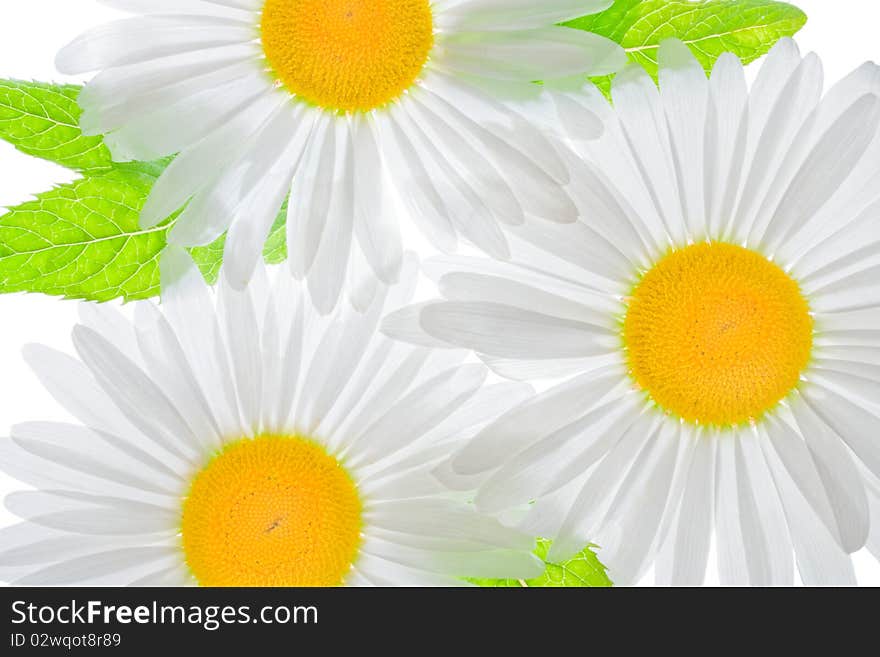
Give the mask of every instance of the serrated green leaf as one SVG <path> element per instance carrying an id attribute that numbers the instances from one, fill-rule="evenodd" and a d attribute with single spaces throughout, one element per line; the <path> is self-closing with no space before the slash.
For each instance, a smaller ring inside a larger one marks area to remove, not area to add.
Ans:
<path id="1" fill-rule="evenodd" d="M 65 185 L 40 195 L 34 200 L 12 209 L 0 219 L 0 288 L 5 292 L 28 291 L 81 299 L 104 301 L 118 297 L 128 300 L 150 297 L 158 293 L 158 256 L 166 244 L 164 236 L 167 228 L 138 229 L 138 212 L 154 180 L 151 176 L 132 171 L 114 170 Z"/>
<path id="2" fill-rule="evenodd" d="M 51 161 L 66 167 L 81 171 L 107 169 L 113 166 L 112 158 L 101 137 L 88 137 L 83 135 L 79 125 L 81 111 L 76 101 L 81 88 L 73 85 L 54 85 L 45 83 L 10 80 L 0 80 L 0 137 L 26 154 Z"/>
<path id="3" fill-rule="evenodd" d="M 796 34 L 806 22 L 807 18 L 803 11 L 790 4 L 771 0 L 705 0 L 698 2 L 683 0 L 616 0 L 612 6 L 603 12 L 568 22 L 567 26 L 597 33 L 615 41 L 623 47 L 631 61 L 642 64 L 655 79 L 658 71 L 657 54 L 661 42 L 669 38 L 677 38 L 685 42 L 706 70 L 710 71 L 718 57 L 724 52 L 732 52 L 747 64 L 766 54 L 780 38 Z M 600 88 L 607 92 L 610 87 L 610 76 L 594 80 Z"/>
<path id="4" fill-rule="evenodd" d="M 484 587 L 609 587 L 613 585 L 607 574 L 604 566 L 593 551 L 593 546 L 588 546 L 580 553 L 563 564 L 548 563 L 547 558 L 552 542 L 544 539 L 538 539 L 535 553 L 547 566 L 544 573 L 539 577 L 527 580 L 503 579 L 473 579 L 468 581 Z"/>
<path id="5" fill-rule="evenodd" d="M 0 219 L 0 293 L 37 292 L 73 299 L 104 301 L 119 298 L 129 301 L 148 298 L 158 295 L 160 281 L 159 258 L 167 243 L 167 233 L 176 221 L 175 216 L 158 226 L 145 230 L 139 228 L 139 215 L 152 187 L 167 162 L 118 164 L 113 169 L 93 174 L 40 195 L 34 200 L 13 208 Z M 209 282 L 215 282 L 223 259 L 224 238 L 208 246 L 192 249 L 193 258 Z M 280 252 L 278 232 L 285 233 L 281 214 L 273 232 L 273 247 L 266 257 L 277 262 Z"/>

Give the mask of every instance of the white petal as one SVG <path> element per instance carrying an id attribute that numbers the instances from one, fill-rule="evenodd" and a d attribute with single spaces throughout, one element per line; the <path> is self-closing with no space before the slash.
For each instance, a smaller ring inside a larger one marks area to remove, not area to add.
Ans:
<path id="1" fill-rule="evenodd" d="M 178 338 L 211 408 L 222 433 L 232 435 L 242 432 L 239 410 L 226 348 L 223 343 L 215 310 L 213 294 L 189 255 L 178 247 L 167 247 L 160 262 L 162 282 L 162 307 Z"/>
<path id="2" fill-rule="evenodd" d="M 308 285 L 312 300 L 319 312 L 330 313 L 336 305 L 345 282 L 351 254 L 354 226 L 355 178 L 355 157 L 354 146 L 346 125 L 339 123 L 334 126 L 336 132 L 335 145 L 337 150 L 334 160 L 334 169 L 332 177 L 332 194 L 324 221 L 325 225 L 319 246 L 312 266 L 308 273 Z"/>
<path id="3" fill-rule="evenodd" d="M 641 415 L 635 424 L 631 426 L 624 436 L 590 474 L 569 507 L 559 528 L 549 555 L 551 562 L 563 561 L 578 552 L 587 542 L 596 538 L 590 536 L 609 507 L 622 480 L 626 477 L 639 453 L 647 444 L 657 444 L 658 427 L 662 418 L 649 412 Z M 634 572 L 626 575 L 632 577 Z"/>
<path id="4" fill-rule="evenodd" d="M 402 399 L 387 413 L 371 425 L 352 442 L 348 449 L 353 466 L 364 463 L 369 463 L 393 453 L 403 447 L 407 442 L 418 438 L 431 427 L 449 415 L 480 388 L 487 373 L 482 365 L 466 365 L 443 373 L 431 380 Z"/>
<path id="5" fill-rule="evenodd" d="M 647 568 L 656 547 L 658 532 L 668 506 L 677 504 L 677 500 L 670 500 L 677 456 L 680 445 L 681 433 L 680 427 L 665 426 L 649 440 L 622 481 L 617 495 L 608 510 L 597 540 L 601 548 L 598 552 L 599 559 L 607 566 L 609 578 L 621 585 L 630 585 L 636 583 Z M 555 543 L 550 554 L 551 561 L 558 555 L 564 554 L 561 550 L 554 553 Z"/>
<path id="6" fill-rule="evenodd" d="M 826 388 L 812 387 L 804 394 L 804 399 L 813 411 L 842 438 L 869 470 L 876 476 L 880 477 L 880 442 L 876 438 L 880 429 L 880 417 Z"/>
<path id="7" fill-rule="evenodd" d="M 678 40 L 670 39 L 661 43 L 658 54 L 661 100 L 668 120 L 670 140 L 684 219 L 692 241 L 706 236 L 707 230 L 704 174 L 705 162 L 705 130 L 701 127 L 706 125 L 709 99 L 709 86 L 704 70 L 686 45 Z"/>
<path id="8" fill-rule="evenodd" d="M 514 455 L 484 483 L 474 500 L 475 505 L 482 511 L 492 513 L 523 504 L 559 489 L 583 473 L 607 454 L 638 417 L 636 410 L 643 402 L 634 395 L 615 399 L 567 426 L 542 438 L 524 451 Z M 586 399 L 599 397 L 605 391 L 599 388 L 595 391 L 584 390 Z"/>
<path id="9" fill-rule="evenodd" d="M 429 305 L 422 310 L 422 327 L 431 335 L 446 342 L 493 356 L 512 358 L 577 358 L 607 353 L 614 348 L 612 333 L 589 324 L 494 303 L 446 302 Z"/>
<path id="10" fill-rule="evenodd" d="M 688 237 L 683 214 L 682 203 L 675 177 L 675 165 L 671 148 L 669 129 L 656 85 L 640 65 L 631 64 L 615 78 L 612 89 L 612 95 L 618 116 L 627 138 L 639 146 L 632 154 L 647 187 L 656 213 L 661 218 L 673 243 L 686 243 Z"/>
<path id="11" fill-rule="evenodd" d="M 468 32 L 443 34 L 438 37 L 437 66 L 477 77 L 524 82 L 565 78 L 580 74 L 595 76 L 607 75 L 620 69 L 627 62 L 621 47 L 610 40 L 590 32 L 554 26 L 520 31 Z"/>
<path id="12" fill-rule="evenodd" d="M 667 540 L 672 551 L 668 572 L 665 577 L 658 577 L 658 583 L 662 585 L 687 586 L 700 586 L 704 581 L 711 540 L 713 518 L 715 466 L 715 451 L 717 442 L 705 436 L 700 436 L 697 440 L 692 460 L 688 472 L 677 519 Z"/>
<path id="13" fill-rule="evenodd" d="M 170 558 L 181 558 L 176 548 L 162 546 L 124 548 L 71 559 L 29 574 L 16 581 L 17 586 L 59 586 L 79 584 L 95 579 L 111 576 L 122 577 L 123 573 Z"/>
<path id="14" fill-rule="evenodd" d="M 437 25 L 445 30 L 456 31 L 475 29 L 496 30 L 512 30 L 552 25 L 607 9 L 611 4 L 611 0 L 544 0 L 539 6 L 531 0 L 462 0 L 460 1 L 438 5 Z"/>
<path id="15" fill-rule="evenodd" d="M 291 195 L 296 201 L 288 205 L 287 229 L 291 271 L 299 278 L 303 278 L 311 268 L 319 248 L 333 191 L 336 150 L 336 133 L 334 120 L 322 112 L 316 122 L 312 136 L 304 153 L 299 175 L 294 177 Z"/>
<path id="16" fill-rule="evenodd" d="M 251 287 L 241 291 L 234 290 L 223 278 L 220 284 L 219 304 L 218 308 L 226 338 L 237 394 L 245 422 L 252 436 L 260 431 L 259 423 L 262 413 L 262 383 L 260 331 Z"/>
<path id="17" fill-rule="evenodd" d="M 509 454 L 516 453 L 534 443 L 542 436 L 552 433 L 570 424 L 590 410 L 591 405 L 599 401 L 596 392 L 609 389 L 622 380 L 623 373 L 616 368 L 593 371 L 552 388 L 503 416 L 480 432 L 453 460 L 453 470 L 464 475 L 481 473 L 499 467 Z M 594 394 L 592 400 L 588 393 Z"/>
<path id="18" fill-rule="evenodd" d="M 377 140 L 378 129 L 373 118 L 364 114 L 353 119 L 353 135 L 355 156 L 354 187 L 354 228 L 360 248 L 376 275 L 384 282 L 390 284 L 397 282 L 403 258 L 401 233 L 398 225 L 393 221 L 391 208 L 386 205 L 384 196 L 383 163 Z"/>
<path id="19" fill-rule="evenodd" d="M 125 19 L 98 26 L 80 36 L 60 51 L 56 60 L 56 67 L 66 74 L 78 74 L 105 68 L 145 61 L 159 57 L 249 41 L 254 37 L 253 28 L 234 21 L 224 23 L 222 18 L 186 16 L 149 16 Z"/>
<path id="20" fill-rule="evenodd" d="M 867 540 L 869 525 L 869 517 L 867 497 L 862 479 L 844 443 L 830 428 L 817 417 L 807 405 L 795 399 L 791 408 L 815 463 L 836 519 L 839 534 L 842 540 L 841 545 L 845 551 L 852 553 L 862 548 Z"/>
<path id="21" fill-rule="evenodd" d="M 827 586 L 854 585 L 856 581 L 851 559 L 840 547 L 838 543 L 821 523 L 805 497 L 801 494 L 775 454 L 768 453 L 768 460 L 787 518 L 799 571 L 804 584 L 808 586 Z"/>
<path id="22" fill-rule="evenodd" d="M 706 168 L 706 195 L 708 218 L 708 227 L 710 235 L 725 236 L 725 230 L 734 214 L 734 208 L 742 175 L 748 127 L 748 116 L 746 110 L 748 102 L 748 90 L 744 69 L 739 59 L 729 53 L 723 53 L 717 61 L 710 78 L 710 100 L 707 119 L 705 164 Z"/>
<path id="23" fill-rule="evenodd" d="M 83 361 L 92 371 L 102 388 L 132 423 L 170 453 L 185 460 L 190 460 L 198 454 L 199 441 L 167 397 L 146 374 L 108 342 L 92 330 L 78 325 L 73 332 L 74 344 Z"/>
<path id="24" fill-rule="evenodd" d="M 24 491 L 8 494 L 5 499 L 6 508 L 19 517 L 50 528 L 74 533 L 112 536 L 177 532 L 179 527 L 179 511 L 150 504 L 112 497 L 101 497 L 71 492 Z"/>

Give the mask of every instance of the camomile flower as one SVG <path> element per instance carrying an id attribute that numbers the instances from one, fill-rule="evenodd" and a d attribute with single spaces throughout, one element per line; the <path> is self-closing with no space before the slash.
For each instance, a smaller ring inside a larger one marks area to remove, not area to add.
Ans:
<path id="1" fill-rule="evenodd" d="M 805 584 L 854 583 L 850 556 L 872 536 L 877 551 L 880 465 L 880 68 L 866 63 L 823 95 L 822 67 L 816 55 L 801 56 L 791 39 L 772 50 L 750 90 L 740 63 L 733 55 L 721 56 L 709 79 L 681 41 L 660 46 L 660 88 L 636 66 L 615 78 L 612 108 L 595 89 L 584 89 L 583 105 L 602 116 L 607 131 L 599 142 L 579 144 L 582 158 L 571 162 L 585 219 L 571 226 L 535 225 L 521 228 L 511 264 L 464 258 L 444 258 L 426 265 L 447 299 L 405 309 L 388 319 L 387 331 L 407 340 L 474 348 L 497 372 L 519 379 L 566 379 L 488 427 L 441 470 L 449 482 L 480 480 L 476 506 L 485 512 L 526 512 L 523 527 L 555 541 L 550 560 L 568 556 L 587 537 L 601 546 L 600 556 L 616 584 L 636 583 L 653 564 L 659 584 L 703 583 L 713 540 L 722 584 L 791 584 L 796 565 Z"/>
<path id="2" fill-rule="evenodd" d="M 162 272 L 174 281 L 166 286 L 161 307 L 147 301 L 136 305 L 133 323 L 109 307 L 86 304 L 72 338 L 79 360 L 42 346 L 27 347 L 26 357 L 45 386 L 81 424 L 31 423 L 18 426 L 0 444 L 0 469 L 35 488 L 6 495 L 5 507 L 23 521 L 0 531 L 0 579 L 22 585 L 172 585 L 237 586 L 460 585 L 459 577 L 532 577 L 544 570 L 533 554 L 534 539 L 480 515 L 458 495 L 450 495 L 429 472 L 463 440 L 531 393 L 523 384 L 482 385 L 486 374 L 483 364 L 461 364 L 462 355 L 394 343 L 375 331 L 380 315 L 406 300 L 410 290 L 381 288 L 364 315 L 348 307 L 322 318 L 310 306 L 285 267 L 271 286 L 262 272 L 240 293 L 224 283 L 216 295 L 207 287 L 187 256 L 172 251 Z"/>
<path id="3" fill-rule="evenodd" d="M 105 4 L 137 15 L 87 31 L 58 54 L 58 69 L 71 74 L 99 71 L 80 95 L 83 128 L 87 134 L 104 134 L 116 160 L 147 160 L 179 154 L 158 181 L 142 213 L 142 226 L 151 227 L 185 205 L 168 238 L 174 245 L 207 245 L 227 231 L 226 274 L 237 289 L 248 280 L 281 206 L 290 193 L 286 227 L 292 269 L 298 279 L 306 278 L 316 306 L 325 313 L 334 307 L 347 274 L 353 281 L 370 271 L 387 284 L 398 280 L 402 249 L 396 209 L 400 199 L 428 238 L 443 251 L 453 251 L 460 236 L 496 257 L 506 257 L 509 247 L 500 227 L 523 223 L 527 216 L 574 222 L 577 210 L 564 188 L 570 177 L 553 142 L 512 109 L 536 105 L 545 116 L 571 105 L 565 92 L 544 92 L 533 81 L 606 74 L 621 67 L 626 59 L 620 46 L 595 34 L 555 25 L 562 21 L 608 8 L 610 0 L 335 0 L 103 0 Z M 598 135 L 599 120 L 588 116 L 580 128 Z"/>

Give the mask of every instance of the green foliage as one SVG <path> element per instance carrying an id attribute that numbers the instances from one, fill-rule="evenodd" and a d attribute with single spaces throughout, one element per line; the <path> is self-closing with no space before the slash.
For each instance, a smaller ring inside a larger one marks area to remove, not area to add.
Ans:
<path id="1" fill-rule="evenodd" d="M 10 209 L 0 220 L 0 292 L 36 292 L 68 298 L 104 301 L 119 298 L 129 301 L 152 297 L 159 293 L 159 258 L 167 243 L 167 234 L 177 218 L 172 217 L 158 226 L 145 230 L 139 228 L 139 215 L 152 187 L 165 165 L 161 163 L 116 164 L 112 169 L 100 171 L 37 196 L 34 200 Z M 216 281 L 223 258 L 224 238 L 211 245 L 190 250 L 194 259 L 209 282 Z M 286 256 L 284 245 L 284 215 L 279 215 L 267 246 L 267 260 L 280 263 Z"/>
<path id="2" fill-rule="evenodd" d="M 81 87 L 69 85 L 53 85 L 44 83 L 0 80 L 0 137 L 28 155 L 48 160 L 69 168 L 81 171 L 107 169 L 113 167 L 112 158 L 101 137 L 88 137 L 83 135 L 79 126 L 81 111 L 76 101 Z"/>
<path id="3" fill-rule="evenodd" d="M 564 564 L 553 564 L 546 561 L 552 542 L 539 538 L 535 554 L 548 565 L 545 572 L 537 578 L 526 580 L 506 580 L 474 579 L 470 582 L 485 587 L 609 587 L 613 584 L 608 577 L 605 569 L 590 546 Z"/>
<path id="4" fill-rule="evenodd" d="M 770 0 L 705 0 L 698 2 L 683 0 L 616 0 L 612 6 L 603 12 L 570 21 L 567 26 L 597 33 L 621 44 L 632 61 L 642 65 L 656 78 L 658 68 L 657 53 L 661 41 L 675 37 L 685 42 L 706 70 L 710 71 L 718 57 L 725 51 L 734 53 L 746 64 L 766 54 L 780 38 L 795 35 L 803 26 L 808 18 L 801 10 L 789 4 Z M 611 76 L 594 80 L 606 92 L 610 87 Z"/>
<path id="5" fill-rule="evenodd" d="M 80 111 L 75 101 L 80 87 L 0 80 L 0 137 L 27 153 L 82 172 L 82 178 L 39 195 L 36 199 L 11 208 L 0 219 L 0 293 L 36 292 L 68 298 L 104 301 L 119 298 L 129 301 L 153 297 L 159 293 L 159 258 L 167 243 L 167 234 L 177 219 L 174 215 L 158 226 L 144 230 L 139 228 L 139 214 L 153 186 L 171 159 L 154 162 L 114 163 L 101 137 L 85 137 L 78 126 Z M 208 246 L 192 249 L 192 256 L 209 282 L 216 281 L 222 262 L 225 237 Z M 272 230 L 265 252 L 267 262 L 276 263 L 286 260 L 285 204 Z"/>
<path id="6" fill-rule="evenodd" d="M 84 136 L 78 125 L 81 113 L 76 101 L 80 90 L 77 86 L 6 80 L 0 80 L 0 137 L 24 153 L 60 164 L 83 174 L 81 179 L 37 196 L 34 200 L 13 208 L 0 219 L 0 293 L 31 292 L 102 301 L 117 298 L 132 300 L 157 295 L 159 288 L 158 260 L 175 217 L 149 230 L 140 230 L 137 218 L 152 186 L 169 162 L 115 164 L 101 137 Z M 780 37 L 795 34 L 807 19 L 801 11 L 788 4 L 766 0 L 706 0 L 698 3 L 681 0 L 617 0 L 607 11 L 571 21 L 568 26 L 598 33 L 622 44 L 631 59 L 657 74 L 657 50 L 661 41 L 672 36 L 685 40 L 707 71 L 722 51 L 731 51 L 747 63 L 766 53 Z M 209 246 L 191 250 L 194 258 L 208 280 L 215 281 L 223 259 L 224 238 Z M 285 207 L 280 212 L 263 253 L 270 264 L 286 260 Z M 596 81 L 606 92 L 610 87 L 610 77 Z"/>

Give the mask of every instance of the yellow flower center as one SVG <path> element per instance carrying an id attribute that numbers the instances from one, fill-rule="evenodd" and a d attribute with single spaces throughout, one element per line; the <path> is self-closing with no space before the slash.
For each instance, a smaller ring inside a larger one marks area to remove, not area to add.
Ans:
<path id="1" fill-rule="evenodd" d="M 752 250 L 724 243 L 702 243 L 672 252 L 656 263 L 637 284 L 630 300 L 624 324 L 624 338 L 631 375 L 659 406 L 689 422 L 714 425 L 735 425 L 755 420 L 774 407 L 794 389 L 810 360 L 813 342 L 813 322 L 808 305 L 797 283 L 776 264 Z"/>
<path id="2" fill-rule="evenodd" d="M 343 467 L 319 445 L 301 437 L 263 436 L 256 439 L 244 439 L 229 445 L 196 475 L 183 506 L 182 539 L 187 563 L 201 586 L 287 586 L 334 586 L 342 584 L 357 554 L 361 540 L 362 506 L 355 484 Z"/>
<path id="3" fill-rule="evenodd" d="M 308 102 L 325 109 L 348 112 L 373 110 L 397 99 L 417 80 L 427 62 L 434 43 L 433 18 L 429 0 L 266 0 L 263 10 L 261 32 L 263 49 L 270 65 L 279 79 L 290 92 Z"/>

